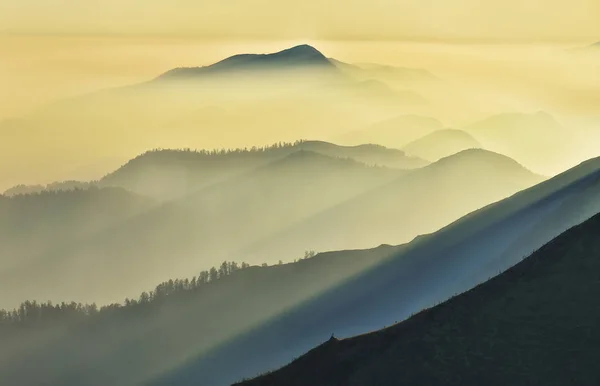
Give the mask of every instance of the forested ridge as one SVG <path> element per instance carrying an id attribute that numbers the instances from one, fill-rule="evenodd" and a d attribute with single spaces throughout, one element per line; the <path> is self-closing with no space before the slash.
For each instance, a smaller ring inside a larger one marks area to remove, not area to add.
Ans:
<path id="1" fill-rule="evenodd" d="M 62 302 L 56 304 L 51 301 L 39 302 L 35 300 L 27 300 L 21 303 L 19 307 L 11 310 L 0 309 L 0 326 L 32 326 L 40 324 L 79 320 L 99 314 L 104 314 L 115 311 L 160 302 L 168 297 L 179 296 L 188 296 L 196 292 L 200 292 L 208 286 L 233 274 L 238 271 L 250 268 L 250 264 L 244 262 L 224 261 L 220 266 L 201 271 L 198 275 L 191 278 L 168 280 L 157 285 L 154 290 L 142 292 L 138 298 L 126 298 L 123 303 L 115 303 L 99 306 L 94 303 Z M 302 259 L 309 259 L 317 254 L 313 251 L 307 251 Z M 268 266 L 265 262 L 260 268 L 264 268 Z M 281 260 L 279 264 L 284 264 Z"/>

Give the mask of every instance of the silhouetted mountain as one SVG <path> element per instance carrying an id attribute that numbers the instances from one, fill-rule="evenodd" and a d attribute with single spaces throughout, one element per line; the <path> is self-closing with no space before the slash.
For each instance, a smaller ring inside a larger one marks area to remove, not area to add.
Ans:
<path id="1" fill-rule="evenodd" d="M 240 54 L 225 59 L 212 65 L 204 67 L 178 68 L 168 71 L 157 79 L 167 79 L 193 77 L 201 75 L 210 75 L 224 72 L 256 70 L 271 71 L 279 69 L 317 68 L 322 69 L 324 68 L 331 69 L 335 68 L 323 54 L 313 47 L 308 45 L 299 45 L 279 52 L 268 54 Z"/>
<path id="2" fill-rule="evenodd" d="M 280 370 L 241 384 L 246 386 L 341 385 L 529 385 L 533 382 L 546 385 L 594 385 L 600 374 L 595 360 L 600 354 L 598 325 L 600 321 L 599 309 L 591 304 L 600 294 L 600 282 L 596 279 L 600 267 L 600 214 L 584 223 L 567 231 L 512 268 L 487 282 L 440 305 L 424 311 L 397 325 L 372 333 L 342 340 L 331 339 Z"/>
<path id="3" fill-rule="evenodd" d="M 437 130 L 445 128 L 438 120 L 432 118 L 412 115 L 402 115 L 373 124 L 365 129 L 361 129 L 334 137 L 335 142 L 352 145 L 367 143 L 374 143 L 397 148 L 401 148 L 412 141 L 416 140 Z"/>
<path id="4" fill-rule="evenodd" d="M 134 192 L 160 198 L 174 198 L 240 175 L 251 170 L 287 156 L 302 149 L 338 158 L 350 158 L 368 165 L 384 166 L 402 169 L 409 169 L 425 166 L 427 162 L 415 157 L 407 157 L 402 151 L 374 145 L 364 145 L 351 147 L 341 146 L 319 141 L 299 141 L 294 143 L 277 144 L 269 147 L 245 149 L 214 151 L 166 150 L 147 152 L 133 159 L 119 169 L 103 178 L 98 184 L 105 186 L 119 186 Z"/>
<path id="5" fill-rule="evenodd" d="M 576 143 L 574 134 L 563 127 L 550 115 L 544 112 L 540 112 L 533 114 L 505 114 L 497 115 L 471 125 L 467 127 L 466 131 L 472 134 L 487 149 L 504 154 L 522 163 L 536 172 L 547 175 L 554 175 L 567 169 L 577 163 Z"/>
<path id="6" fill-rule="evenodd" d="M 439 130 L 414 141 L 403 147 L 405 152 L 414 156 L 432 161 L 469 149 L 482 148 L 481 144 L 469 134 L 460 130 L 448 129 Z"/>
<path id="7" fill-rule="evenodd" d="M 559 234 L 600 211 L 600 158 L 585 163 L 554 178 L 468 215 L 433 234 L 421 236 L 394 253 L 389 258 L 306 302 L 271 319 L 263 325 L 236 338 L 206 354 L 193 359 L 159 380 L 153 385 L 195 385 L 203 382 L 208 385 L 225 385 L 284 365 L 302 353 L 326 340 L 333 333 L 340 338 L 373 331 L 392 324 L 471 288 L 515 264 Z"/>
<path id="8" fill-rule="evenodd" d="M 365 248 L 382 243 L 397 244 L 407 242 L 419 234 L 432 232 L 470 212 L 540 182 L 542 178 L 533 174 L 514 161 L 504 156 L 483 150 L 467 150 L 402 176 L 383 186 L 376 188 L 283 230 L 240 251 L 243 256 L 273 256 L 292 252 L 296 254 L 307 248 L 323 251 L 350 248 Z M 364 224 L 369 224 L 369 232 L 364 231 Z"/>

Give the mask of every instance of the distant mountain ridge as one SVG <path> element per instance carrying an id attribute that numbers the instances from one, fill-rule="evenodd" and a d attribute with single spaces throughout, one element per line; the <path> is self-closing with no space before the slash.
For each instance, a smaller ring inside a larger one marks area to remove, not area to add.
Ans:
<path id="1" fill-rule="evenodd" d="M 45 191 L 63 191 L 79 189 L 86 189 L 95 184 L 91 182 L 70 180 L 68 181 L 59 181 L 44 185 L 28 185 L 22 184 L 14 186 L 4 191 L 3 195 L 7 196 L 11 196 L 27 194 L 38 193 Z"/>
<path id="2" fill-rule="evenodd" d="M 428 162 L 417 157 L 409 157 L 401 150 L 374 145 L 342 146 L 322 141 L 298 141 L 294 143 L 280 143 L 266 147 L 229 150 L 217 150 L 205 151 L 162 149 L 149 151 L 132 159 L 118 169 L 98 181 L 100 186 L 119 186 L 138 193 L 160 198 L 175 197 L 218 181 L 266 164 L 301 150 L 309 151 L 337 158 L 350 158 L 365 165 L 390 167 L 401 169 L 410 169 L 426 166 Z"/>
<path id="3" fill-rule="evenodd" d="M 311 141 L 287 147 L 279 147 L 261 152 L 225 152 L 215 155 L 182 151 L 151 152 L 141 165 L 123 168 L 118 179 L 100 182 L 99 186 L 117 186 L 131 191 L 149 194 L 154 186 L 177 184 L 177 191 L 185 193 L 159 203 L 130 219 L 115 215 L 107 220 L 107 226 L 81 238 L 72 238 L 59 227 L 53 230 L 53 238 L 41 237 L 28 224 L 54 221 L 54 217 L 35 213 L 27 216 L 27 226 L 18 233 L 23 238 L 40 237 L 35 253 L 30 253 L 19 243 L 5 244 L 4 248 L 12 247 L 14 251 L 7 259 L 25 255 L 37 264 L 46 281 L 36 280 L 21 292 L 31 299 L 39 298 L 44 283 L 54 282 L 42 295 L 51 299 L 61 298 L 57 292 L 74 288 L 81 297 L 102 302 L 75 280 L 59 279 L 53 272 L 68 269 L 78 273 L 79 266 L 71 263 L 84 257 L 95 264 L 102 264 L 85 282 L 101 284 L 110 270 L 113 279 L 120 275 L 130 278 L 122 284 L 110 286 L 103 294 L 112 299 L 128 292 L 128 286 L 138 279 L 141 284 L 156 281 L 162 275 L 181 276 L 191 265 L 199 267 L 224 259 L 244 259 L 251 263 L 293 259 L 307 249 L 322 251 L 369 246 L 407 241 L 421 233 L 432 231 L 473 210 L 538 182 L 539 178 L 515 163 L 499 155 L 483 152 L 469 152 L 415 171 L 369 166 L 355 160 L 372 158 L 371 164 L 383 164 L 378 158 L 404 159 L 403 152 L 375 146 L 341 147 L 324 142 Z M 16 288 L 22 284 L 6 277 L 3 288 Z M 7 226 L 20 220 L 18 212 L 6 217 Z M 59 233 L 63 242 L 54 248 L 44 247 L 56 240 Z M 102 208 L 92 203 L 86 207 L 92 215 Z M 149 272 L 135 269 L 136 262 L 143 262 Z M 6 290 L 0 300 L 11 302 L 10 291 Z M 73 211 L 69 204 L 61 208 L 66 214 Z M 10 278 L 20 277 L 21 272 L 10 271 Z M 365 223 L 371 224 L 371 232 L 364 232 Z M 422 212 L 420 202 L 426 203 Z M 40 201 L 32 199 L 32 206 Z"/>
<path id="4" fill-rule="evenodd" d="M 0 133 L 10 133 L 11 141 L 0 142 L 0 153 L 30 160 L 21 164 L 19 172 L 5 163 L 0 166 L 2 190 L 26 181 L 42 181 L 39 170 L 43 168 L 53 171 L 44 180 L 54 180 L 98 178 L 102 173 L 74 174 L 72 170 L 80 170 L 108 156 L 105 149 L 110 149 L 110 157 L 122 162 L 131 156 L 153 148 L 232 148 L 305 138 L 331 139 L 350 128 L 367 127 L 373 123 L 400 114 L 430 115 L 433 106 L 427 90 L 420 90 L 419 84 L 429 78 L 422 71 L 405 69 L 388 69 L 364 69 L 350 65 L 351 73 L 340 68 L 318 50 L 308 45 L 301 45 L 274 53 L 235 55 L 208 66 L 177 68 L 139 83 L 106 89 L 58 100 L 35 109 L 18 119 L 0 121 Z M 74 143 L 78 143 L 78 151 L 64 153 L 64 149 Z M 112 160 L 105 169 L 115 168 Z"/>
<path id="5" fill-rule="evenodd" d="M 407 173 L 397 169 L 368 166 L 351 158 L 333 157 L 309 150 L 278 148 L 270 155 L 254 153 L 224 153 L 220 155 L 173 151 L 150 153 L 148 163 L 123 172 L 119 180 L 98 184 L 102 186 L 122 186 L 115 190 L 124 194 L 105 196 L 113 190 L 105 188 L 55 193 L 56 205 L 52 206 L 44 198 L 51 194 L 20 196 L 28 199 L 29 212 L 16 205 L 19 201 L 6 198 L 6 209 L 1 215 L 0 241 L 4 240 L 0 257 L 3 264 L 13 261 L 35 261 L 47 280 L 56 280 L 56 271 L 78 271 L 80 266 L 72 262 L 87 260 L 90 265 L 99 264 L 112 270 L 117 266 L 128 272 L 135 267 L 130 262 L 141 259 L 146 267 L 165 264 L 182 274 L 189 269 L 216 263 L 229 253 L 286 226 Z M 73 291 L 88 299 L 92 297 L 77 281 L 64 278 L 48 287 L 41 296 L 35 293 L 42 283 L 41 279 L 22 291 L 14 291 L 14 295 L 55 300 L 64 296 L 54 292 L 73 286 L 81 289 Z M 184 194 L 171 200 L 160 201 L 155 205 L 141 205 L 150 200 L 122 190 L 152 192 L 152 187 L 178 183 Z M 13 270 L 4 265 L 0 277 L 3 288 L 16 288 L 23 283 L 13 279 L 22 275 L 24 268 Z M 167 272 L 166 267 L 148 272 L 137 270 L 127 277 L 152 282 Z M 73 238 L 68 230 L 82 228 L 97 217 L 104 219 L 101 228 Z M 99 267 L 85 280 L 88 284 L 97 279 L 103 282 L 107 272 Z M 141 207 L 133 216 L 123 216 L 132 211 L 127 206 L 112 213 L 106 209 L 122 204 L 126 198 L 130 208 Z M 252 263 L 271 262 L 295 257 L 288 254 L 271 258 L 264 256 Z M 115 290 L 115 298 L 121 298 L 128 290 L 117 285 L 107 288 L 106 295 Z M 1 290 L 0 303 L 15 299 L 10 291 Z M 66 218 L 73 213 L 88 213 L 70 222 L 72 228 L 67 228 Z M 60 221 L 61 226 L 41 228 L 44 224 L 52 224 Z M 36 241 L 30 245 L 22 244 L 22 239 Z M 60 217 L 52 212 L 52 208 L 61 209 Z M 93 195 L 95 201 L 80 199 Z M 205 185 L 193 185 L 197 179 Z"/>
<path id="6" fill-rule="evenodd" d="M 374 143 L 395 148 L 402 148 L 411 142 L 437 131 L 444 129 L 444 125 L 436 119 L 429 117 L 416 115 L 406 114 L 387 119 L 370 125 L 366 128 L 356 130 L 339 135 L 334 138 L 335 142 L 351 145 L 357 145 L 363 143 Z"/>
<path id="7" fill-rule="evenodd" d="M 159 76 L 158 79 L 174 78 L 179 77 L 183 78 L 201 75 L 232 71 L 263 70 L 305 68 L 335 69 L 335 67 L 322 53 L 312 46 L 304 44 L 277 52 L 268 54 L 240 54 L 229 57 L 214 64 L 202 67 L 185 67 L 173 69 Z"/>
<path id="8" fill-rule="evenodd" d="M 407 242 L 417 235 L 432 232 L 467 213 L 542 181 L 542 177 L 534 174 L 515 161 L 502 155 L 481 149 L 471 149 L 446 157 L 424 167 L 414 170 L 387 183 L 329 209 L 279 232 L 240 251 L 241 255 L 250 256 L 281 255 L 287 251 L 297 253 L 302 250 L 302 245 L 310 245 L 314 249 L 321 251 L 349 248 L 364 248 L 374 245 L 373 241 L 394 244 Z M 418 202 L 432 203 L 432 205 L 414 205 Z M 368 233 L 364 231 L 364 224 L 370 224 Z"/>

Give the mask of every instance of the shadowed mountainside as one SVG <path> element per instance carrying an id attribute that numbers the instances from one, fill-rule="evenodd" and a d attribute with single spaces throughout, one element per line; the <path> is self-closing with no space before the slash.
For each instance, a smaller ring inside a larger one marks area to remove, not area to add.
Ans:
<path id="1" fill-rule="evenodd" d="M 409 244 L 397 247 L 383 246 L 372 250 L 326 253 L 297 263 L 264 268 L 248 268 L 209 285 L 204 293 L 190 292 L 167 301 L 132 307 L 83 322 L 78 319 L 66 329 L 64 323 L 37 330 L 30 327 L 10 334 L 3 347 L 13 358 L 3 362 L 5 379 L 15 379 L 19 385 L 37 385 L 41 380 L 68 385 L 85 384 L 144 385 L 225 385 L 283 365 L 332 335 L 345 336 L 375 330 L 470 288 L 521 259 L 525 252 L 536 248 L 561 231 L 600 207 L 597 198 L 600 193 L 599 160 L 593 160 L 571 171 L 467 216 L 434 234 L 419 237 Z M 112 283 L 132 278 L 130 272 L 118 277 L 123 268 L 104 262 L 111 266 Z M 137 271 L 149 263 L 148 258 L 136 265 Z M 36 372 L 23 371 L 32 366 L 38 368 Z M 12 342 L 20 342 L 17 350 Z"/>
<path id="2" fill-rule="evenodd" d="M 600 158 L 587 162 L 552 179 L 468 215 L 435 233 L 417 238 L 389 258 L 334 288 L 282 314 L 254 330 L 242 335 L 207 354 L 197 358 L 157 380 L 153 385 L 194 385 L 198 384 L 224 385 L 280 367 L 307 350 L 326 340 L 334 332 L 336 336 L 347 337 L 372 331 L 391 325 L 483 282 L 512 266 L 562 232 L 600 212 Z"/>
<path id="3" fill-rule="evenodd" d="M 241 384 L 245 386 L 292 385 L 416 385 L 530 385 L 532 380 L 545 385 L 591 385 L 597 382 L 599 374 L 595 359 L 600 353 L 599 345 L 600 335 L 596 327 L 600 321 L 600 310 L 592 304 L 600 294 L 600 283 L 597 279 L 600 268 L 600 214 L 567 231 L 509 270 L 485 283 L 440 305 L 424 311 L 397 325 L 372 333 L 342 340 L 331 339 L 278 371 Z"/>
<path id="4" fill-rule="evenodd" d="M 435 161 L 453 154 L 458 153 L 464 150 L 471 149 L 482 148 L 481 144 L 469 134 L 461 130 L 449 129 L 445 129 L 436 131 L 410 143 L 402 148 L 408 154 L 431 161 Z"/>

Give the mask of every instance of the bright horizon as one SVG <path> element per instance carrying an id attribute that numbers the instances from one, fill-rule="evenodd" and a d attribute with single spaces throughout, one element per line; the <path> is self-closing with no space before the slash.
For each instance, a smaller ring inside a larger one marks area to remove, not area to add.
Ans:
<path id="1" fill-rule="evenodd" d="M 322 39 L 327 40 L 346 39 L 398 40 L 419 38 L 438 39 L 472 39 L 563 40 L 600 41 L 600 3 L 594 0 L 553 1 L 533 0 L 455 0 L 405 1 L 375 0 L 370 2 L 333 0 L 325 2 L 310 0 L 301 2 L 285 0 L 274 3 L 261 0 L 198 1 L 188 0 L 169 1 L 163 0 L 131 0 L 126 2 L 114 0 L 100 2 L 73 0 L 1 0 L 0 5 L 0 32 L 46 34 L 97 34 L 172 35 L 217 38 Z"/>

